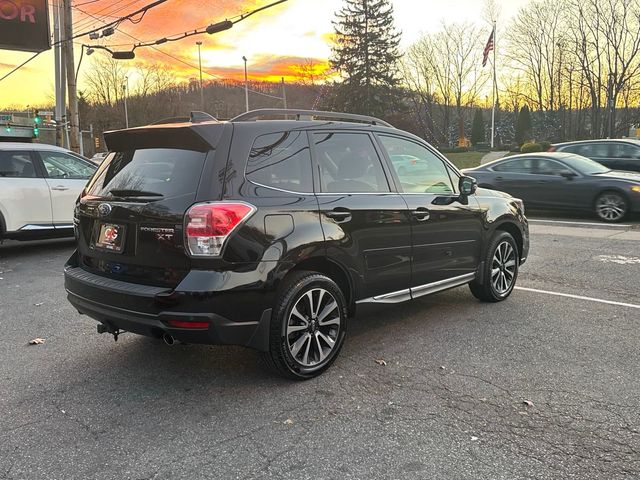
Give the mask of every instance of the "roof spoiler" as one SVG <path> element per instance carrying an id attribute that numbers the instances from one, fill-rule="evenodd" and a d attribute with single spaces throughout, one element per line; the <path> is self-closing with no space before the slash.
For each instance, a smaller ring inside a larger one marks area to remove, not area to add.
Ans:
<path id="1" fill-rule="evenodd" d="M 180 123 L 192 123 L 215 122 L 219 122 L 216 118 L 206 112 L 196 111 L 191 112 L 189 117 L 172 117 L 160 120 L 151 124 L 152 125 L 160 125 Z"/>

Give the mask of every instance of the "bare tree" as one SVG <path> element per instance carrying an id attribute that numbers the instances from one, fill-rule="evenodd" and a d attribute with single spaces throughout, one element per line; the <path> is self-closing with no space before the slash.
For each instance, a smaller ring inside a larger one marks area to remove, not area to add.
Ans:
<path id="1" fill-rule="evenodd" d="M 121 97 L 124 80 L 128 72 L 123 63 L 105 55 L 97 55 L 93 57 L 90 68 L 86 72 L 84 76 L 84 82 L 86 86 L 84 93 L 92 102 L 112 106 L 116 105 Z"/>

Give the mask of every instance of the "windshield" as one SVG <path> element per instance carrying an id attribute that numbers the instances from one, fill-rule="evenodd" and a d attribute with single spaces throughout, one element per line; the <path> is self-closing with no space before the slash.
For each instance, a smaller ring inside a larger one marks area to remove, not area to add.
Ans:
<path id="1" fill-rule="evenodd" d="M 577 170 L 581 173 L 587 175 L 591 175 L 609 172 L 611 170 L 602 165 L 588 158 L 578 155 L 574 155 L 563 160 L 572 167 Z"/>
<path id="2" fill-rule="evenodd" d="M 105 198 L 134 197 L 164 198 L 188 194 L 195 194 L 201 175 L 204 164 L 206 153 L 179 149 L 140 149 L 114 153 L 109 156 L 97 175 L 90 183 L 87 192 L 88 196 Z"/>

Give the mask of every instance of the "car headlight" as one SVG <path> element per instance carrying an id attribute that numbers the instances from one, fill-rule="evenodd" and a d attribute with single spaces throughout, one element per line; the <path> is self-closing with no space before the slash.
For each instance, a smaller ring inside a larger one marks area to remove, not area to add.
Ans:
<path id="1" fill-rule="evenodd" d="M 516 198 L 513 199 L 513 200 L 519 207 L 523 215 L 525 214 L 525 208 L 523 200 Z"/>
<path id="2" fill-rule="evenodd" d="M 632 191 L 638 193 L 640 193 L 640 185 L 633 185 L 631 188 Z"/>

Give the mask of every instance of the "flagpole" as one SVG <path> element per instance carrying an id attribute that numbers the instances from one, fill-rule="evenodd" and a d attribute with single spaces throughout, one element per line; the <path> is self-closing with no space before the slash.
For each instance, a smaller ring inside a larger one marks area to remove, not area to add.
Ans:
<path id="1" fill-rule="evenodd" d="M 495 146 L 495 118 L 496 112 L 497 94 L 496 96 L 497 88 L 496 58 L 497 42 L 497 23 L 495 20 L 493 23 L 493 74 L 492 113 L 491 136 L 491 148 L 493 149 Z"/>

